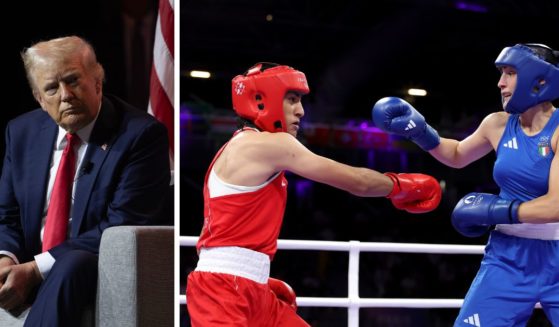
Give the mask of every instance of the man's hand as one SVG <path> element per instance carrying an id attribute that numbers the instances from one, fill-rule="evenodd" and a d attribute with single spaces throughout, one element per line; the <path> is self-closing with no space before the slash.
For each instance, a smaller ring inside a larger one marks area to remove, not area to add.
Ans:
<path id="1" fill-rule="evenodd" d="M 1 256 L 0 257 L 0 271 L 4 270 L 2 269 L 16 264 L 11 257 L 3 255 Z M 5 278 L 1 278 L 0 281 L 0 290 L 4 284 L 5 280 Z"/>
<path id="2" fill-rule="evenodd" d="M 15 265 L 16 264 L 11 257 L 10 257 L 6 255 L 1 255 L 0 258 L 0 269 L 11 265 Z"/>
<path id="3" fill-rule="evenodd" d="M 13 264 L 9 265 L 5 264 L 3 260 L 5 256 L 0 259 L 0 281 L 2 285 L 0 288 L 0 307 L 9 311 L 16 309 L 21 308 L 24 304 L 34 287 L 42 281 L 42 277 L 34 260 L 20 265 Z"/>

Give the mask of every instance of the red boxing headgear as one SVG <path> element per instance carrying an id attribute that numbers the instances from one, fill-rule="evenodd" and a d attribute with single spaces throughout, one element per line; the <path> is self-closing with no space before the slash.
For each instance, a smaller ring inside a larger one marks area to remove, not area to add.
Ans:
<path id="1" fill-rule="evenodd" d="M 232 96 L 233 108 L 238 115 L 243 118 L 252 121 L 256 126 L 262 130 L 270 132 L 286 132 L 286 126 L 283 109 L 283 100 L 285 95 L 289 90 L 303 94 L 310 93 L 305 74 L 285 65 L 276 66 L 266 69 L 262 67 L 267 63 L 258 63 L 252 67 L 243 75 L 236 76 L 232 81 Z"/>

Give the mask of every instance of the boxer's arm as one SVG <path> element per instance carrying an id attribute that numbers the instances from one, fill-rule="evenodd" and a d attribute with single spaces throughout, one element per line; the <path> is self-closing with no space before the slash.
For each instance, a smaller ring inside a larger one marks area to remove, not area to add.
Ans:
<path id="1" fill-rule="evenodd" d="M 441 138 L 440 146 L 428 152 L 440 162 L 452 168 L 462 168 L 479 159 L 487 154 L 492 150 L 491 145 L 478 135 L 479 134 L 474 133 L 462 141 L 458 141 L 453 139 Z"/>
<path id="2" fill-rule="evenodd" d="M 290 135 L 285 133 L 267 134 L 275 140 L 267 147 L 259 147 L 269 149 L 263 157 L 278 170 L 287 170 L 309 179 L 329 185 L 346 191 L 358 196 L 369 197 L 375 197 L 384 196 L 389 197 L 396 208 L 413 213 L 424 213 L 434 209 L 439 205 L 441 192 L 438 182 L 431 176 L 420 174 L 397 174 L 391 173 L 383 174 L 371 169 L 351 166 L 317 155 L 312 152 Z"/>
<path id="3" fill-rule="evenodd" d="M 461 141 L 445 138 L 441 138 L 441 143 L 435 148 L 429 151 L 432 156 L 445 165 L 455 168 L 462 168 L 486 155 L 497 146 L 498 142 L 502 135 L 507 116 L 503 113 L 495 113 L 487 116 L 473 133 Z"/>
<path id="4" fill-rule="evenodd" d="M 281 171 L 286 170 L 315 181 L 327 184 L 359 196 L 376 197 L 386 196 L 392 190 L 393 184 L 390 178 L 376 171 L 364 168 L 352 167 L 315 154 L 309 150 L 294 137 L 287 133 L 263 133 L 244 133 L 230 142 L 215 163 L 214 168 L 217 174 L 224 182 L 236 185 L 253 186 L 262 184 L 275 174 Z"/>
<path id="5" fill-rule="evenodd" d="M 273 171 L 287 170 L 303 177 L 341 189 L 358 196 L 369 197 L 380 197 L 387 196 L 391 191 L 393 187 L 393 183 L 390 178 L 372 169 L 350 166 L 316 154 L 309 150 L 294 137 L 286 133 L 272 133 L 264 135 L 267 139 L 266 146 L 258 147 L 261 150 L 259 159 L 266 162 L 271 166 Z"/>
<path id="6" fill-rule="evenodd" d="M 359 196 L 379 197 L 388 195 L 393 188 L 393 184 L 390 178 L 374 170 L 349 166 L 315 154 L 309 150 L 294 137 L 287 133 L 263 133 L 246 133 L 230 142 L 214 165 L 217 174 L 223 181 L 236 185 L 243 185 L 248 186 L 261 185 L 277 172 L 286 170 L 306 178 L 338 188 Z"/>
<path id="7" fill-rule="evenodd" d="M 437 181 L 431 176 L 420 174 L 382 174 L 372 169 L 350 166 L 316 154 L 309 150 L 294 137 L 287 133 L 246 133 L 229 143 L 216 162 L 214 168 L 221 179 L 228 183 L 239 185 L 260 185 L 270 178 L 275 173 L 286 170 L 314 181 L 326 184 L 362 197 L 389 197 L 393 204 L 399 209 L 414 213 L 428 212 L 436 208 L 440 200 L 440 187 Z"/>

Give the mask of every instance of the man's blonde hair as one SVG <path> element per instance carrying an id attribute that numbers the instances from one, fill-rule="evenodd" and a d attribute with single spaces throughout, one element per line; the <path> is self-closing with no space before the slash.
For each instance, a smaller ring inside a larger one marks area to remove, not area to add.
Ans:
<path id="1" fill-rule="evenodd" d="M 65 61 L 76 56 L 81 56 L 81 61 L 87 72 L 91 73 L 99 83 L 103 83 L 105 76 L 104 69 L 97 59 L 93 46 L 83 38 L 76 36 L 67 36 L 38 42 L 27 48 L 22 51 L 21 55 L 29 84 L 34 94 L 38 91 L 34 81 L 34 74 L 36 66 L 43 62 L 48 61 Z"/>

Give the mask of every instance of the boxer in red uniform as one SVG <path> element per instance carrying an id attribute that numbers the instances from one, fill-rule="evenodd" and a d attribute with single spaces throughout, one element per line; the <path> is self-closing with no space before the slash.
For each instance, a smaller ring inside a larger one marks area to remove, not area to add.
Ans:
<path id="1" fill-rule="evenodd" d="M 196 270 L 189 275 L 187 286 L 187 305 L 193 327 L 224 326 L 309 326 L 306 322 L 296 314 L 295 293 L 286 283 L 269 277 L 270 262 L 274 257 L 287 199 L 287 181 L 284 175 L 286 170 L 315 181 L 324 183 L 362 197 L 388 197 L 396 208 L 415 213 L 427 212 L 436 208 L 440 202 L 441 190 L 437 181 L 431 176 L 419 174 L 380 173 L 374 170 L 349 166 L 315 154 L 295 139 L 304 113 L 300 98 L 309 91 L 305 74 L 290 67 L 260 62 L 232 80 L 233 106 L 243 125 L 217 153 L 206 174 L 204 189 L 204 225 L 197 245 L 199 260 Z"/>

